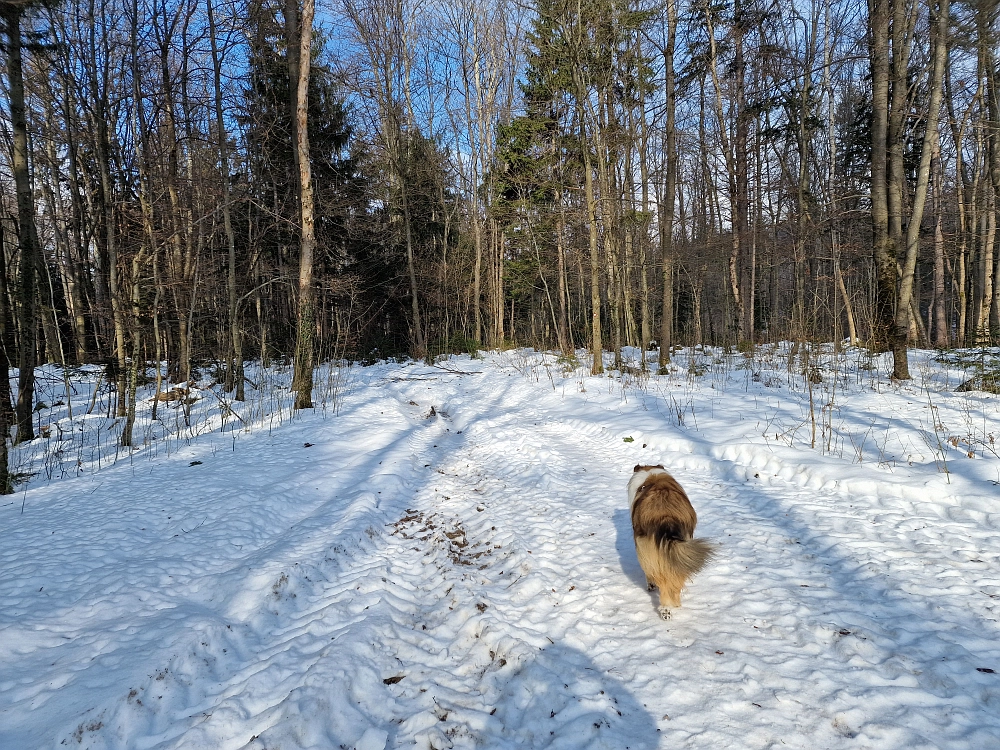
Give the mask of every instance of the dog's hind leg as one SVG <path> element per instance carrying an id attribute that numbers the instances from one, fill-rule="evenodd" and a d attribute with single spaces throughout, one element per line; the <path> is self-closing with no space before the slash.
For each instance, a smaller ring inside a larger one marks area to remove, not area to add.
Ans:
<path id="1" fill-rule="evenodd" d="M 681 599 L 680 595 L 684 582 L 684 577 L 676 574 L 672 571 L 668 571 L 659 585 L 660 595 L 660 604 L 658 610 L 662 619 L 669 619 L 670 615 L 670 610 L 679 608 L 681 605 Z"/>
<path id="2" fill-rule="evenodd" d="M 671 610 L 676 609 L 680 607 L 680 597 L 676 595 L 670 596 L 664 589 L 660 589 L 660 604 L 657 608 L 660 618 L 664 620 L 670 619 L 671 615 Z"/>
<path id="3" fill-rule="evenodd" d="M 661 619 L 666 620 L 670 619 L 672 610 L 680 607 L 680 602 L 679 591 L 674 591 L 671 586 L 672 581 L 668 580 L 659 582 L 659 604 L 657 610 Z"/>

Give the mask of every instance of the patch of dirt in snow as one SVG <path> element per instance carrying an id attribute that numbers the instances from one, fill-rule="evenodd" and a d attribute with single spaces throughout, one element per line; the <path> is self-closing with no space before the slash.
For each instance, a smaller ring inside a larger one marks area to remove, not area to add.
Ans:
<path id="1" fill-rule="evenodd" d="M 425 513 L 419 510 L 407 509 L 404 516 L 390 525 L 392 529 L 391 536 L 399 535 L 402 539 L 420 541 L 425 547 L 440 547 L 446 549 L 448 557 L 453 564 L 463 566 L 477 566 L 480 571 L 488 567 L 482 559 L 492 553 L 493 549 L 489 543 L 474 543 L 470 545 L 465 527 L 459 519 L 448 519 L 435 512 Z"/>

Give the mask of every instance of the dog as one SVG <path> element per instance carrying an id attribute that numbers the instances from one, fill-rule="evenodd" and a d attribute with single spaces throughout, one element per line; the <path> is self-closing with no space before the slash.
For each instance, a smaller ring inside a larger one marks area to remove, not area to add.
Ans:
<path id="1" fill-rule="evenodd" d="M 658 588 L 660 600 L 658 611 L 662 620 L 670 619 L 670 609 L 681 607 L 680 592 L 688 578 L 699 572 L 714 554 L 714 547 L 705 540 L 692 538 L 698 518 L 686 494 L 677 481 L 660 465 L 636 465 L 627 489 L 637 556 L 646 577 L 648 590 Z"/>

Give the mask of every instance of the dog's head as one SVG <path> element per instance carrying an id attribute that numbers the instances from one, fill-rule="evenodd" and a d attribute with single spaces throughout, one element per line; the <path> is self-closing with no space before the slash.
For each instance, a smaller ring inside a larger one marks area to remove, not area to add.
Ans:
<path id="1" fill-rule="evenodd" d="M 654 469 L 663 469 L 665 468 L 661 463 L 656 465 L 636 465 L 633 470 L 634 472 L 647 471 Z"/>

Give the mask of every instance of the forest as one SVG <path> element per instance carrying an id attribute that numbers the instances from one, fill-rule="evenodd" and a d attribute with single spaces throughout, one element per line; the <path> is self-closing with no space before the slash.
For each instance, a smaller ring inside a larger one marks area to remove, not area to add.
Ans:
<path id="1" fill-rule="evenodd" d="M 17 374 L 15 384 L 0 377 L 0 434 L 32 441 L 36 366 L 102 363 L 124 426 L 120 444 L 131 446 L 137 386 L 155 379 L 157 393 L 210 365 L 236 402 L 243 398 L 245 362 L 293 364 L 297 409 L 312 406 L 313 369 L 320 361 L 379 359 L 530 346 L 564 354 L 658 348 L 661 368 L 676 345 L 754 346 L 768 341 L 831 341 L 892 353 L 894 378 L 908 379 L 907 348 L 994 345 L 1000 337 L 998 214 L 1000 210 L 1000 7 L 995 1 L 901 0 L 773 2 L 769 0 L 529 0 L 328 0 L 1 0 L 2 96 L 0 100 L 0 365 Z"/>

